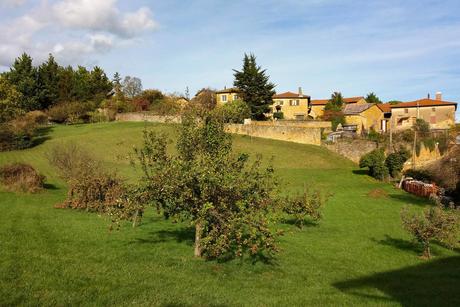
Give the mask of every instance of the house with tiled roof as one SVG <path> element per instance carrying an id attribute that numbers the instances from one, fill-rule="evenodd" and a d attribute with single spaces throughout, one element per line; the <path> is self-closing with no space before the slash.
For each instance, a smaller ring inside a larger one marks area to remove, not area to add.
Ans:
<path id="1" fill-rule="evenodd" d="M 391 106 L 391 123 L 395 130 L 402 130 L 412 128 L 417 118 L 422 119 L 429 123 L 432 129 L 448 129 L 455 125 L 455 114 L 457 107 L 457 103 L 444 101 L 442 99 L 442 94 L 438 92 L 435 99 L 426 98 L 408 102 L 399 103 Z"/>
<path id="2" fill-rule="evenodd" d="M 381 106 L 376 104 L 364 103 L 350 103 L 345 105 L 343 109 L 343 113 L 345 117 L 345 123 L 344 127 L 348 130 L 353 131 L 359 134 L 373 130 L 379 132 L 385 132 L 388 126 L 387 123 L 388 119 L 385 118 L 385 114 Z"/>
<path id="3" fill-rule="evenodd" d="M 309 111 L 310 100 L 310 96 L 302 94 L 302 88 L 299 88 L 298 93 L 291 92 L 287 92 L 275 94 L 272 98 L 273 98 L 272 112 L 283 112 L 284 119 L 293 120 L 302 120 L 307 118 Z"/>
<path id="4" fill-rule="evenodd" d="M 311 102 L 309 117 L 316 119 L 321 117 L 324 113 L 324 109 L 326 105 L 329 101 L 329 99 L 312 99 Z M 366 104 L 367 102 L 364 97 L 360 96 L 356 96 L 358 97 L 353 97 L 343 98 L 345 105 L 352 104 Z"/>
<path id="5" fill-rule="evenodd" d="M 216 98 L 217 104 L 223 104 L 234 101 L 239 99 L 239 93 L 240 93 L 239 89 L 235 87 L 227 88 L 225 87 L 224 89 L 217 91 L 216 92 Z"/>

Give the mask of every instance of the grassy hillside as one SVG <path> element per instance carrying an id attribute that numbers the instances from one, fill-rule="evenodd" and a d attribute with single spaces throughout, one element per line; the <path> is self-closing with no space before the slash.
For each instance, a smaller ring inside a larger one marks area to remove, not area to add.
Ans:
<path id="1" fill-rule="evenodd" d="M 287 194 L 302 190 L 304 183 L 334 193 L 324 210 L 324 217 L 319 226 L 310 225 L 301 231 L 289 225 L 283 225 L 288 231 L 281 241 L 282 250 L 273 264 L 255 263 L 237 260 L 225 263 L 193 259 L 193 230 L 186 224 L 171 224 L 149 211 L 141 226 L 136 229 L 125 227 L 119 232 L 108 233 L 108 222 L 104 217 L 70 210 L 54 209 L 53 205 L 63 200 L 66 192 L 64 183 L 56 177 L 45 156 L 50 147 L 59 142 L 76 142 L 129 180 L 136 180 L 136 171 L 131 168 L 126 158 L 132 150 L 132 145 L 140 143 L 144 123 L 108 123 L 78 126 L 53 127 L 41 145 L 25 151 L 0 153 L 0 165 L 14 161 L 24 161 L 32 164 L 47 176 L 47 190 L 37 195 L 23 195 L 0 191 L 0 305 L 129 305 L 384 305 L 460 305 L 460 258 L 458 250 L 451 251 L 435 245 L 433 251 L 435 258 L 431 261 L 421 261 L 407 234 L 402 231 L 399 216 L 400 208 L 407 203 L 420 209 L 428 203 L 367 177 L 352 163 L 320 147 L 238 136 L 234 138 L 235 150 L 261 154 L 267 159 L 274 155 L 274 164 Z M 162 130 L 174 135 L 174 126 L 148 125 L 154 129 Z"/>

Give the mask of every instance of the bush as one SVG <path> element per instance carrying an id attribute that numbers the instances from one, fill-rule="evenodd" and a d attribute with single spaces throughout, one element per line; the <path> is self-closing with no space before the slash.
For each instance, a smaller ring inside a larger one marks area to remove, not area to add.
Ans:
<path id="1" fill-rule="evenodd" d="M 306 190 L 303 194 L 293 198 L 285 200 L 285 205 L 283 209 L 284 212 L 294 217 L 296 225 L 300 228 L 303 228 L 306 218 L 309 217 L 314 221 L 318 221 L 322 217 L 320 209 L 321 209 L 325 202 L 325 200 L 321 193 L 317 191 L 311 192 Z"/>
<path id="2" fill-rule="evenodd" d="M 93 103 L 89 102 L 68 102 L 55 105 L 48 110 L 48 116 L 52 122 L 60 123 L 75 124 L 80 123 L 89 122 L 90 118 L 91 117 L 87 114 L 95 109 Z"/>
<path id="3" fill-rule="evenodd" d="M 239 100 L 236 100 L 225 104 L 214 109 L 216 113 L 220 113 L 224 122 L 227 123 L 243 123 L 245 118 L 251 118 L 250 110 L 249 106 L 243 101 Z"/>
<path id="4" fill-rule="evenodd" d="M 38 126 L 35 122 L 35 119 L 27 116 L 23 116 L 7 123 L 0 124 L 0 151 L 17 150 L 28 148 L 33 146 L 33 140 L 36 135 Z"/>
<path id="5" fill-rule="evenodd" d="M 32 111 L 25 114 L 24 117 L 26 120 L 34 123 L 37 125 L 44 125 L 48 124 L 48 116 L 45 112 L 37 110 L 36 111 Z"/>
<path id="6" fill-rule="evenodd" d="M 368 153 L 361 158 L 359 163 L 359 167 L 362 168 L 368 167 L 369 171 L 369 175 L 377 179 L 381 180 L 385 180 L 389 176 L 389 171 L 385 163 L 385 154 L 383 148 L 379 149 L 376 149 Z"/>
<path id="7" fill-rule="evenodd" d="M 459 219 L 459 211 L 452 208 L 448 209 L 444 209 L 442 205 L 438 202 L 437 206 L 428 208 L 420 215 L 410 213 L 407 207 L 403 208 L 401 213 L 401 217 L 404 229 L 412 235 L 416 241 L 423 245 L 423 258 L 431 258 L 430 244 L 432 240 L 436 240 L 446 245 L 452 249 L 458 241 Z"/>
<path id="8" fill-rule="evenodd" d="M 7 189 L 12 191 L 34 193 L 42 189 L 44 186 L 45 177 L 41 175 L 31 166 L 27 164 L 15 163 L 16 164 L 7 165 L 0 168 L 0 181 Z"/>
<path id="9" fill-rule="evenodd" d="M 342 111 L 333 109 L 329 109 L 331 110 L 325 110 L 323 115 L 322 118 L 322 119 L 327 121 L 331 121 L 332 125 L 332 130 L 335 131 L 336 131 L 337 126 L 340 124 L 343 126 L 345 123 L 345 117 Z"/>
<path id="10" fill-rule="evenodd" d="M 284 119 L 284 113 L 279 111 L 280 112 L 274 112 L 273 114 L 273 118 L 276 119 L 280 120 Z"/>
<path id="11" fill-rule="evenodd" d="M 157 115 L 176 115 L 181 113 L 181 106 L 177 103 L 177 99 L 173 97 L 167 97 L 162 100 L 150 106 L 150 112 Z"/>
<path id="12" fill-rule="evenodd" d="M 108 116 L 102 112 L 98 111 L 88 112 L 89 120 L 89 122 L 93 123 L 106 122 L 110 120 Z"/>
<path id="13" fill-rule="evenodd" d="M 405 148 L 401 147 L 399 151 L 392 153 L 388 155 L 385 161 L 385 164 L 388 169 L 390 174 L 393 178 L 397 178 L 402 170 L 405 162 L 409 159 L 411 155 L 410 154 Z"/>
<path id="14" fill-rule="evenodd" d="M 73 145 L 61 145 L 53 148 L 48 157 L 50 163 L 58 169 L 62 178 L 66 180 L 69 186 L 66 200 L 61 204 L 55 207 L 62 208 L 82 209 L 91 212 L 107 213 L 110 207 L 115 206 L 124 193 L 124 189 L 121 179 L 114 174 L 109 173 L 105 171 L 100 163 L 95 160 L 89 155 L 79 148 Z"/>
<path id="15" fill-rule="evenodd" d="M 410 177 L 423 182 L 429 183 L 433 182 L 433 176 L 428 171 L 421 169 L 416 170 L 414 169 L 409 169 L 404 172 L 404 174 L 406 177 Z"/>

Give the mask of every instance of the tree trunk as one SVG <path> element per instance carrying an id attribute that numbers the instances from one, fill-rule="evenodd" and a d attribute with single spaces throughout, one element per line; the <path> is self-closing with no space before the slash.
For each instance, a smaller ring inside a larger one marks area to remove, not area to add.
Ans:
<path id="1" fill-rule="evenodd" d="M 136 210 L 135 214 L 133 218 L 133 222 L 132 227 L 135 228 L 137 224 L 138 214 L 139 216 L 139 210 Z"/>
<path id="2" fill-rule="evenodd" d="M 196 222 L 195 227 L 195 243 L 194 256 L 197 257 L 201 257 L 201 242 L 200 244 L 201 239 L 202 229 L 202 225 L 200 222 Z"/>
<path id="3" fill-rule="evenodd" d="M 430 259 L 431 257 L 431 255 L 429 243 L 428 243 L 424 245 L 423 257 L 427 259 Z"/>

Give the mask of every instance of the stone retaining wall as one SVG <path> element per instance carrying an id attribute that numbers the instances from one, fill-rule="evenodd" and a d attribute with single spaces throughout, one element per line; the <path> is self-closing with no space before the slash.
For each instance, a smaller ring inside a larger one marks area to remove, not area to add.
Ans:
<path id="1" fill-rule="evenodd" d="M 256 137 L 299 143 L 304 144 L 321 145 L 321 128 L 315 127 L 304 127 L 268 124 L 271 122 L 265 122 L 262 124 L 251 122 L 253 123 L 245 125 L 241 124 L 230 124 L 226 125 L 226 131 L 230 133 L 245 135 Z"/>
<path id="2" fill-rule="evenodd" d="M 144 121 L 158 123 L 181 123 L 181 117 L 179 116 L 171 116 L 153 115 L 146 113 L 137 112 L 135 113 L 118 113 L 115 118 L 116 121 Z"/>

